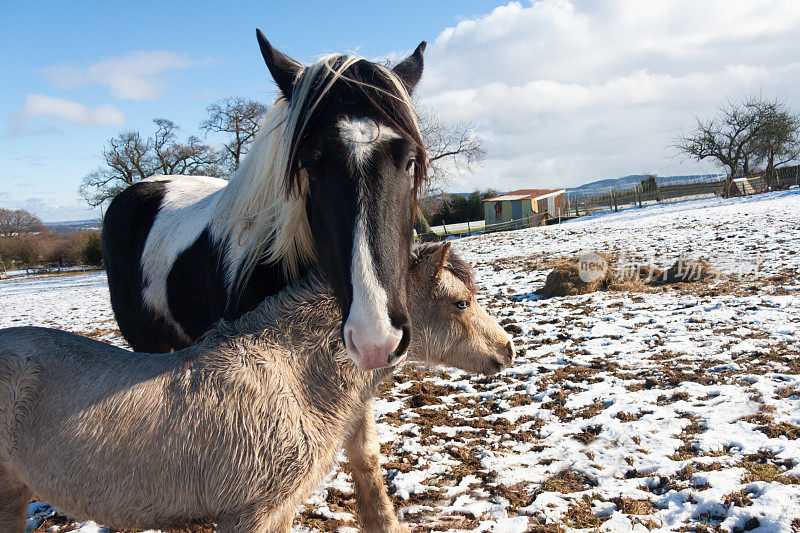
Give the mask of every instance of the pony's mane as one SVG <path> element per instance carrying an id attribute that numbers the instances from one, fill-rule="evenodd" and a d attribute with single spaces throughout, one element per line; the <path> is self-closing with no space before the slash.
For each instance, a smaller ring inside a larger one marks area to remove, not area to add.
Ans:
<path id="1" fill-rule="evenodd" d="M 457 278 L 462 281 L 469 291 L 474 294 L 477 292 L 477 284 L 474 271 L 472 267 L 451 249 L 446 262 L 443 267 L 450 272 Z M 413 246 L 411 251 L 410 260 L 411 269 L 413 269 L 427 256 L 439 251 L 442 245 L 437 243 L 421 243 Z"/>
<path id="2" fill-rule="evenodd" d="M 222 236 L 226 242 L 226 281 L 229 291 L 241 290 L 246 284 L 258 262 L 280 263 L 289 278 L 295 278 L 302 267 L 315 261 L 312 236 L 306 212 L 307 174 L 301 167 L 297 150 L 302 138 L 314 123 L 315 111 L 325 108 L 326 99 L 335 83 L 345 83 L 364 99 L 369 111 L 384 120 L 405 135 L 416 145 L 417 153 L 413 180 L 414 210 L 423 184 L 426 178 L 427 159 L 417 118 L 407 87 L 401 79 L 389 69 L 356 56 L 330 55 L 305 68 L 296 80 L 291 99 L 280 97 L 265 116 L 251 149 L 231 179 L 221 198 L 214 222 L 215 233 Z"/>

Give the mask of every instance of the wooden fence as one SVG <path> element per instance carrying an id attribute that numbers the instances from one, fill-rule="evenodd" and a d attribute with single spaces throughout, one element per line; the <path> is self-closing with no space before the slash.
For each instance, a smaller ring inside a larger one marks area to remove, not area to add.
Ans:
<path id="1" fill-rule="evenodd" d="M 571 216 L 580 216 L 594 212 L 608 210 L 616 210 L 633 207 L 640 207 L 654 203 L 675 201 L 712 196 L 730 196 L 737 193 L 732 188 L 731 181 L 723 179 L 714 181 L 666 185 L 659 185 L 646 189 L 640 185 L 627 189 L 614 189 L 606 193 L 580 197 L 572 195 L 567 197 L 567 209 Z M 739 177 L 762 181 L 764 185 L 753 189 L 753 193 L 758 193 L 784 189 L 794 186 L 800 186 L 800 165 L 780 168 L 768 173 L 763 172 L 747 174 Z"/>
<path id="2" fill-rule="evenodd" d="M 495 224 L 485 225 L 476 225 L 473 230 L 469 225 L 464 229 L 464 224 L 452 225 L 449 229 L 447 225 L 441 226 L 444 228 L 442 232 L 429 232 L 418 235 L 417 238 L 422 241 L 427 242 L 442 240 L 449 237 L 465 237 L 470 235 L 522 229 L 542 225 L 546 220 L 545 214 L 533 213 L 524 218 L 507 221 Z"/>

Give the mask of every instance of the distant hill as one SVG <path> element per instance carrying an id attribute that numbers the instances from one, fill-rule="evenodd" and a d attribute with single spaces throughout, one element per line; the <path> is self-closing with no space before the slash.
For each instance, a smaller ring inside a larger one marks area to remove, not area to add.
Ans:
<path id="1" fill-rule="evenodd" d="M 43 223 L 47 228 L 54 232 L 61 233 L 66 233 L 76 231 L 100 231 L 102 223 L 100 219 L 94 219 L 90 220 L 57 222 L 49 222 Z"/>
<path id="2" fill-rule="evenodd" d="M 585 196 L 597 194 L 607 193 L 613 189 L 629 189 L 640 183 L 647 175 L 643 174 L 631 175 L 618 178 L 612 178 L 595 181 L 577 187 L 567 188 L 565 192 L 580 196 Z M 660 176 L 657 178 L 659 185 L 672 185 L 692 183 L 700 183 L 720 180 L 724 176 L 721 174 L 700 174 L 694 175 Z"/>

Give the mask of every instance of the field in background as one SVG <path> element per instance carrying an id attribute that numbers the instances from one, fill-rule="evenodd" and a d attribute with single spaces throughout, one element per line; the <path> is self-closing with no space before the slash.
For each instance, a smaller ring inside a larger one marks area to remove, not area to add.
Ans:
<path id="1" fill-rule="evenodd" d="M 558 225 L 470 237 L 454 242 L 454 248 L 476 267 L 483 302 L 514 337 L 521 354 L 513 367 L 489 379 L 449 369 L 428 370 L 406 364 L 382 390 L 376 406 L 383 467 L 397 508 L 412 531 L 493 531 L 504 532 L 578 530 L 637 531 L 793 531 L 800 523 L 800 190 L 731 199 L 709 198 L 594 215 Z M 678 256 L 705 257 L 732 277 L 711 283 L 670 285 L 639 292 L 600 292 L 586 295 L 545 299 L 536 293 L 555 261 L 585 251 L 611 252 L 670 266 Z M 52 280 L 15 280 L 0 282 L 0 326 L 34 324 L 65 328 L 122 345 L 111 314 L 103 272 Z M 353 488 L 346 467 L 340 466 L 299 511 L 293 531 L 331 531 L 355 526 Z M 53 510 L 42 504 L 31 506 L 29 526 L 36 526 Z M 96 531 L 94 524 L 69 524 L 62 530 Z"/>

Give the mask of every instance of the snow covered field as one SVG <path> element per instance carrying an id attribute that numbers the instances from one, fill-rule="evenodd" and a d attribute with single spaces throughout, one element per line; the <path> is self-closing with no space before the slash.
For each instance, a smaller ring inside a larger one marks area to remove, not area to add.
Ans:
<path id="1" fill-rule="evenodd" d="M 483 301 L 514 336 L 521 353 L 514 367 L 487 379 L 448 369 L 425 370 L 408 364 L 382 390 L 376 405 L 387 482 L 403 521 L 414 531 L 493 531 L 504 532 L 577 530 L 630 531 L 800 531 L 800 190 L 732 200 L 704 199 L 593 216 L 554 226 L 472 237 L 454 242 L 457 250 L 476 267 Z M 667 285 L 638 292 L 609 292 L 545 299 L 536 294 L 556 258 L 576 255 L 583 251 L 609 252 L 666 268 L 679 256 L 708 259 L 730 277 L 715 282 Z M 67 329 L 118 342 L 102 273 L 54 279 L 0 282 L 0 326 L 38 324 Z M 332 531 L 354 527 L 352 485 L 345 467 L 337 469 L 300 511 L 293 531 Z M 51 510 L 44 504 L 31 504 L 29 526 L 36 526 Z M 96 524 L 81 524 L 80 531 L 96 531 Z"/>

